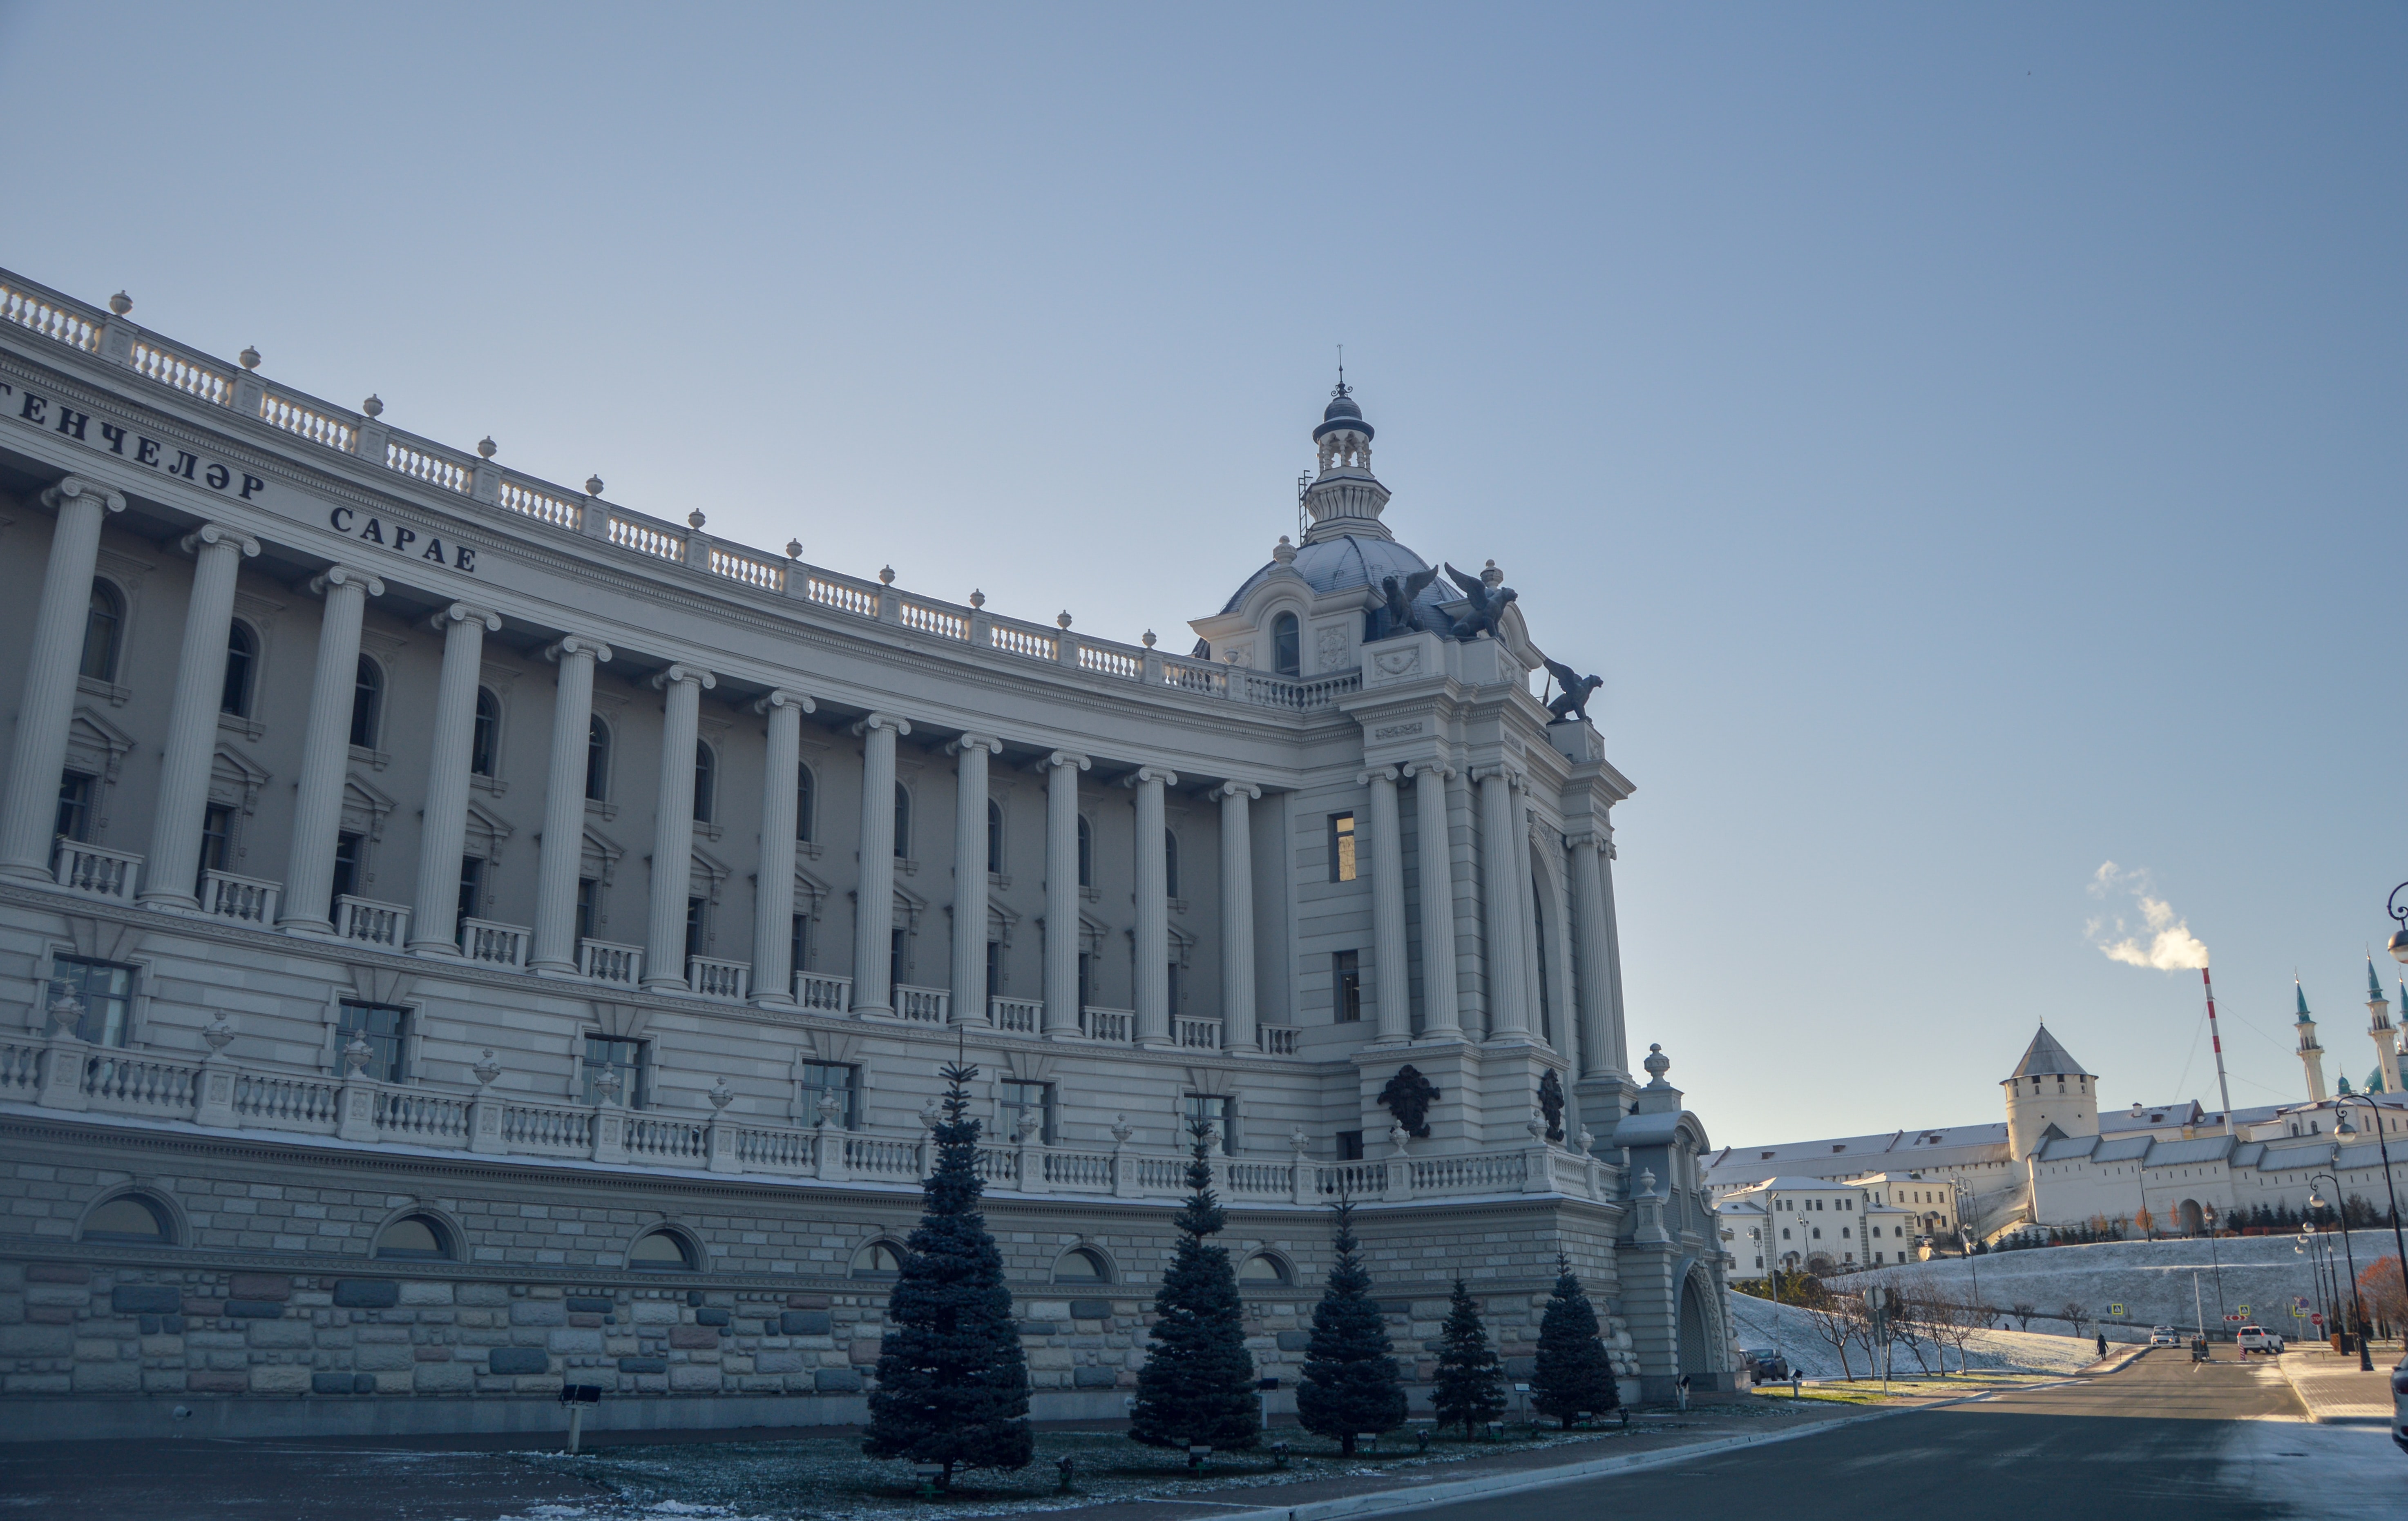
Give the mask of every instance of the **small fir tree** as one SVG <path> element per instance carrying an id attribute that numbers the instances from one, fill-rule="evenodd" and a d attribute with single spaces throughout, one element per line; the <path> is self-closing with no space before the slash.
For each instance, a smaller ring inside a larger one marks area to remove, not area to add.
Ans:
<path id="1" fill-rule="evenodd" d="M 1382 1433 L 1404 1424 L 1407 1412 L 1406 1397 L 1377 1303 L 1370 1298 L 1371 1279 L 1361 1260 L 1352 1225 L 1353 1201 L 1342 1195 L 1336 1207 L 1335 1261 L 1329 1272 L 1324 1296 L 1315 1308 L 1310 1340 L 1297 1391 L 1299 1423 L 1313 1433 L 1338 1440 L 1343 1454 L 1353 1456 L 1358 1433 Z"/>
<path id="2" fill-rule="evenodd" d="M 1201 1443 L 1222 1450 L 1248 1449 L 1257 1445 L 1260 1422 L 1254 1360 L 1245 1346 L 1241 1307 L 1235 1273 L 1227 1250 L 1206 1241 L 1224 1228 L 1224 1215 L 1211 1190 L 1209 1151 L 1214 1133 L 1211 1124 L 1199 1121 L 1191 1126 L 1194 1142 L 1186 1179 L 1191 1191 L 1175 1223 L 1181 1237 L 1154 1301 L 1156 1318 L 1130 1419 L 1130 1437 L 1152 1446 L 1176 1446 Z"/>
<path id="3" fill-rule="evenodd" d="M 894 1328 L 883 1336 L 863 1451 L 869 1457 L 942 1465 L 941 1485 L 949 1487 L 955 1468 L 1021 1469 L 1033 1456 L 1027 1371 L 998 1250 L 978 1207 L 982 1188 L 975 1168 L 980 1122 L 968 1117 L 968 1085 L 978 1070 L 958 1061 L 940 1071 L 947 1084 L 940 1122 L 933 1127 L 937 1164 L 924 1183 L 924 1215 L 911 1235 L 887 1307 Z"/>
<path id="4" fill-rule="evenodd" d="M 1617 1386 L 1595 1313 L 1567 1258 L 1558 1253 L 1558 1278 L 1542 1316 L 1530 1386 L 1532 1406 L 1541 1414 L 1555 1416 L 1565 1429 L 1583 1414 L 1600 1414 L 1619 1405 Z"/>
<path id="5" fill-rule="evenodd" d="M 1499 1418 L 1506 1408 L 1501 1365 L 1488 1340 L 1476 1301 L 1459 1277 L 1453 1286 L 1449 1313 L 1441 1331 L 1441 1344 L 1436 1368 L 1433 1404 L 1440 1426 L 1460 1423 L 1469 1439 L 1478 1427 Z"/>

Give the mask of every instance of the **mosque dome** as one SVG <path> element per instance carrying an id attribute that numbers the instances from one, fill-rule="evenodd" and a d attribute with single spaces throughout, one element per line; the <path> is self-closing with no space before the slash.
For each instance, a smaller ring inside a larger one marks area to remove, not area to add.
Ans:
<path id="1" fill-rule="evenodd" d="M 1393 575 L 1399 579 L 1430 567 L 1416 552 L 1391 538 L 1346 534 L 1309 542 L 1297 548 L 1288 567 L 1303 577 L 1316 594 L 1359 586 L 1378 589 L 1384 578 Z M 1282 564 L 1276 559 L 1257 570 L 1231 596 L 1221 611 L 1232 612 Z M 1443 596 L 1435 581 L 1417 600 L 1432 608 L 1460 594 L 1450 587 Z"/>
<path id="2" fill-rule="evenodd" d="M 1325 410 L 1323 420 L 1313 433 L 1312 437 L 1317 442 L 1327 434 L 1343 430 L 1358 433 L 1368 440 L 1375 436 L 1375 430 L 1365 420 L 1359 406 L 1352 398 L 1351 390 L 1340 380 Z"/>

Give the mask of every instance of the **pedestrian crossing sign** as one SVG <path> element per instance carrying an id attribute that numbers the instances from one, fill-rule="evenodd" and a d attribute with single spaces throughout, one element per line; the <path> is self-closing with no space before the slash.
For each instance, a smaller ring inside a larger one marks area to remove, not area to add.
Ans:
<path id="1" fill-rule="evenodd" d="M 2238 1314 L 2245 1319 L 2251 1313 L 2251 1306 L 2245 1303 L 2237 1306 Z"/>
<path id="2" fill-rule="evenodd" d="M 2127 1313 L 2125 1307 L 2122 1303 L 2112 1303 L 2110 1309 L 2110 1315 L 2114 1316 L 2124 1316 Z"/>

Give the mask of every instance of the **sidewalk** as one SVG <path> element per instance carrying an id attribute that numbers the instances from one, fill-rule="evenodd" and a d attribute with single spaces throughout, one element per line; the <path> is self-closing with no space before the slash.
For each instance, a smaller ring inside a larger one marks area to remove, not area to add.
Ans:
<path id="1" fill-rule="evenodd" d="M 2312 1421 L 2322 1424 L 2369 1424 L 2389 1427 L 2394 1407 L 2389 1384 L 2389 1364 L 2379 1356 L 2373 1372 L 2360 1372 L 2356 1355 L 2340 1356 L 2320 1344 L 2287 1349 L 2274 1358 L 2306 1408 Z"/>

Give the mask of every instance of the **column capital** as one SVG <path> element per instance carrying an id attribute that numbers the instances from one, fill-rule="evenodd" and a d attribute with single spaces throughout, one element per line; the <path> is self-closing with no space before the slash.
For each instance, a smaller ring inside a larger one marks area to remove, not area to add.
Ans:
<path id="1" fill-rule="evenodd" d="M 947 743 L 944 746 L 945 754 L 957 756 L 967 749 L 982 749 L 991 755 L 1000 754 L 1002 743 L 999 738 L 984 734 L 966 733 L 955 740 Z"/>
<path id="2" fill-rule="evenodd" d="M 1610 826 L 1592 826 L 1566 831 L 1564 837 L 1566 846 L 1574 851 L 1585 848 L 1594 848 L 1611 852 L 1612 846 L 1612 832 Z"/>
<path id="3" fill-rule="evenodd" d="M 1482 782 L 1493 778 L 1500 778 L 1513 790 L 1522 790 L 1527 788 L 1527 775 L 1521 768 L 1508 763 L 1471 766 L 1468 774 L 1470 780 Z"/>
<path id="4" fill-rule="evenodd" d="M 487 633 L 498 632 L 502 622 L 500 614 L 465 603 L 454 603 L 428 618 L 425 627 L 431 632 L 447 633 L 446 624 L 474 620 L 483 623 Z"/>
<path id="5" fill-rule="evenodd" d="M 1133 788 L 1149 783 L 1154 783 L 1168 787 L 1177 787 L 1179 780 L 1177 775 L 1164 767 L 1143 765 L 1121 779 L 1121 785 Z"/>
<path id="6" fill-rule="evenodd" d="M 1242 797 L 1250 801 L 1258 800 L 1264 791 L 1261 786 L 1248 781 L 1230 779 L 1217 785 L 1207 793 L 1208 799 L 1218 801 L 1228 798 Z"/>
<path id="7" fill-rule="evenodd" d="M 779 687 L 751 705 L 754 713 L 766 716 L 773 709 L 788 707 L 796 708 L 802 715 L 816 712 L 816 702 L 807 694 Z"/>
<path id="8" fill-rule="evenodd" d="M 598 640 L 589 636 L 570 634 L 565 636 L 542 650 L 542 659 L 556 663 L 566 656 L 580 654 L 590 655 L 597 663 L 607 663 L 613 659 L 613 651 L 609 647 Z"/>
<path id="9" fill-rule="evenodd" d="M 259 541 L 239 530 L 210 521 L 185 534 L 179 541 L 179 548 L 186 554 L 196 554 L 202 547 L 226 544 L 237 549 L 243 558 L 256 557 L 261 551 Z"/>
<path id="10" fill-rule="evenodd" d="M 331 588 L 351 585 L 362 587 L 368 597 L 380 597 L 384 592 L 384 584 L 379 576 L 360 569 L 337 563 L 309 580 L 308 589 L 314 595 L 324 596 Z"/>
<path id="11" fill-rule="evenodd" d="M 1431 776 L 1442 781 L 1450 779 L 1457 774 L 1456 770 L 1437 760 L 1419 760 L 1403 762 L 1402 770 L 1408 778 Z"/>
<path id="12" fill-rule="evenodd" d="M 118 491 L 75 475 L 69 475 L 41 493 L 41 501 L 54 512 L 69 502 L 90 496 L 108 513 L 122 512 L 126 506 L 125 497 Z"/>
<path id="13" fill-rule="evenodd" d="M 702 690 L 715 689 L 716 678 L 713 674 L 697 666 L 678 662 L 670 665 L 653 676 L 649 684 L 655 689 L 665 690 L 669 685 L 677 683 L 694 683 Z"/>
<path id="14" fill-rule="evenodd" d="M 908 720 L 896 716 L 882 712 L 872 712 L 852 726 L 851 732 L 857 736 L 865 736 L 871 731 L 879 729 L 890 729 L 899 738 L 912 733 L 911 725 Z"/>
<path id="15" fill-rule="evenodd" d="M 1374 781 L 1382 781 L 1393 783 L 1398 779 L 1398 769 L 1393 765 L 1368 767 L 1357 774 L 1355 780 L 1356 786 L 1365 786 Z"/>
<path id="16" fill-rule="evenodd" d="M 1041 764 L 1047 769 L 1068 766 L 1082 772 L 1091 768 L 1090 759 L 1083 754 L 1064 750 L 1055 750 L 1047 756 Z"/>

